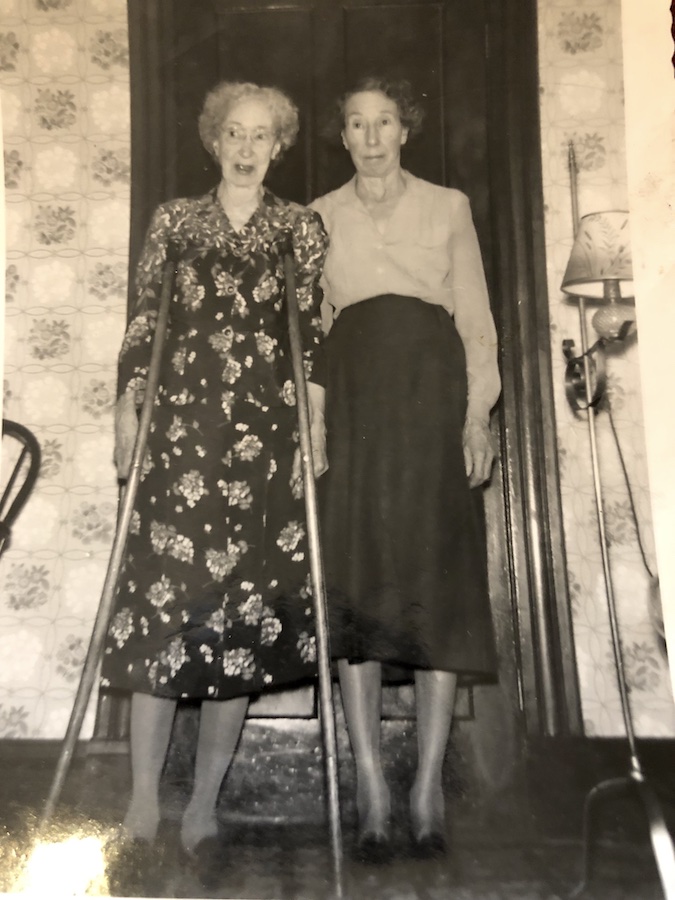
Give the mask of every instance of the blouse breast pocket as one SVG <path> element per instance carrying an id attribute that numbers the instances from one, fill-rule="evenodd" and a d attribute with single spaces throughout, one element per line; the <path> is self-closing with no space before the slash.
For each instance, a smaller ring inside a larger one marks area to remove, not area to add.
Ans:
<path id="1" fill-rule="evenodd" d="M 413 246 L 410 251 L 412 265 L 418 277 L 426 283 L 436 283 L 442 281 L 446 276 L 450 267 L 449 246 L 449 234 L 447 226 L 443 224 L 430 222 L 421 224 L 414 238 Z"/>
<path id="2" fill-rule="evenodd" d="M 445 223 L 437 222 L 421 222 L 416 235 L 416 241 L 423 250 L 439 252 L 444 251 L 447 257 L 447 249 L 449 242 L 450 235 L 448 227 Z"/>

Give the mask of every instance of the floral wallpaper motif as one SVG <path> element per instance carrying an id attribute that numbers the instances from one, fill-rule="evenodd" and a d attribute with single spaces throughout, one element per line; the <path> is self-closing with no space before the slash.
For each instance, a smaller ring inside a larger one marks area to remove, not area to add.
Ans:
<path id="1" fill-rule="evenodd" d="M 574 144 L 576 164 L 580 171 L 589 171 L 603 169 L 606 164 L 607 152 L 604 137 L 596 133 L 582 133 L 574 132 L 565 135 L 561 148 L 563 153 L 567 154 L 570 141 Z"/>
<path id="2" fill-rule="evenodd" d="M 16 34 L 11 31 L 0 34 L 0 65 L 4 71 L 15 71 L 16 67 L 17 58 L 20 46 L 16 39 Z"/>
<path id="3" fill-rule="evenodd" d="M 568 576 L 585 731 L 594 737 L 623 734 L 600 552 L 586 419 L 573 413 L 565 398 L 562 338 L 573 338 L 579 346 L 579 310 L 559 289 L 573 241 L 573 229 L 568 168 L 568 145 L 573 142 L 578 171 L 579 214 L 628 208 L 624 124 L 620 0 L 539 0 L 540 110 L 541 114 L 547 258 L 556 415 Z M 636 507 L 638 531 L 645 549 L 647 568 L 642 558 L 631 504 L 607 412 L 600 411 L 596 420 L 611 564 L 632 708 L 638 735 L 654 737 L 675 735 L 675 714 L 659 621 L 659 598 L 648 572 L 656 572 L 644 440 L 637 347 L 634 341 L 608 357 L 608 387 L 607 392 Z M 589 340 L 595 334 L 588 322 Z"/>
<path id="4" fill-rule="evenodd" d="M 583 53 L 601 48 L 603 43 L 603 28 L 601 16 L 597 12 L 589 13 L 574 12 L 564 12 L 560 17 L 558 27 L 559 44 L 563 52 L 571 54 Z"/>
<path id="5" fill-rule="evenodd" d="M 0 0 L 0 88 L 2 99 L 7 232 L 4 414 L 33 430 L 41 444 L 42 460 L 38 485 L 14 529 L 12 543 L 0 563 L 0 738 L 61 738 L 65 732 L 107 566 L 117 510 L 117 482 L 112 460 L 112 416 L 116 387 L 116 359 L 126 319 L 130 161 L 128 44 L 125 0 Z M 94 705 L 92 701 L 82 736 L 92 733 Z"/>
<path id="6" fill-rule="evenodd" d="M 61 90 L 55 91 L 48 89 L 38 89 L 34 107 L 34 111 L 39 127 L 49 131 L 68 128 L 76 124 L 77 118 L 77 107 L 74 93 L 69 90 Z"/>

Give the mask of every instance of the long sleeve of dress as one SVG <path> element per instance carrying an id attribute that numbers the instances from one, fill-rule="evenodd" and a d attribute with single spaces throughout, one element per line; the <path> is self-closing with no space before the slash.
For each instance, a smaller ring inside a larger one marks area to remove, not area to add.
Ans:
<path id="1" fill-rule="evenodd" d="M 323 295 L 320 280 L 324 262 L 328 247 L 328 239 L 320 215 L 310 210 L 304 210 L 293 226 L 293 246 L 295 262 L 296 283 L 305 374 L 307 379 L 319 384 L 324 384 L 321 344 L 323 335 L 321 323 L 321 306 Z"/>
<path id="2" fill-rule="evenodd" d="M 479 244 L 471 214 L 469 201 L 466 196 L 458 194 L 459 201 L 449 247 L 451 266 L 453 313 L 456 327 L 465 349 L 468 384 L 468 401 L 466 417 L 487 422 L 491 410 L 499 396 L 501 384 L 497 360 L 497 335 L 489 304 L 488 292 Z"/>
<path id="3" fill-rule="evenodd" d="M 165 206 L 159 206 L 155 212 L 148 229 L 134 279 L 131 318 L 127 327 L 118 359 L 118 397 L 128 391 L 135 391 L 139 402 L 145 388 L 162 288 L 162 278 L 171 231 L 170 213 Z"/>

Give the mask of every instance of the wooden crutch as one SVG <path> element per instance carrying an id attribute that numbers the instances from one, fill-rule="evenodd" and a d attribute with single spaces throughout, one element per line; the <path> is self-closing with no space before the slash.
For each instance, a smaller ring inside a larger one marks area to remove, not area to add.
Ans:
<path id="1" fill-rule="evenodd" d="M 155 399 L 157 394 L 161 360 L 166 338 L 175 267 L 175 262 L 167 261 L 163 270 L 161 296 L 146 386 L 127 484 L 121 502 L 115 536 L 102 592 L 85 661 L 71 714 L 48 797 L 40 821 L 41 828 L 47 825 L 53 814 L 68 773 L 93 687 L 111 615 L 136 496 L 139 484 Z"/>
<path id="2" fill-rule="evenodd" d="M 289 235 L 283 249 L 283 261 L 285 278 L 290 345 L 295 385 L 307 526 L 317 645 L 319 704 L 325 768 L 328 792 L 329 819 L 335 893 L 336 898 L 343 898 L 343 853 L 339 793 L 337 744 L 330 660 L 326 589 L 320 539 L 318 508 L 312 458 L 308 397 L 304 371 L 292 239 Z"/>

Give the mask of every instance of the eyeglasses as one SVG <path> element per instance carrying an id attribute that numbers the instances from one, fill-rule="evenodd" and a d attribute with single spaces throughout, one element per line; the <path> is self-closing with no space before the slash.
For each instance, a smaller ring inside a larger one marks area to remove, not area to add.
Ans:
<path id="1" fill-rule="evenodd" d="M 265 129 L 258 129 L 251 131 L 235 126 L 230 126 L 223 129 L 222 135 L 225 142 L 231 145 L 239 145 L 244 143 L 248 137 L 253 145 L 262 146 L 268 145 L 272 143 L 274 139 L 273 133 Z"/>

